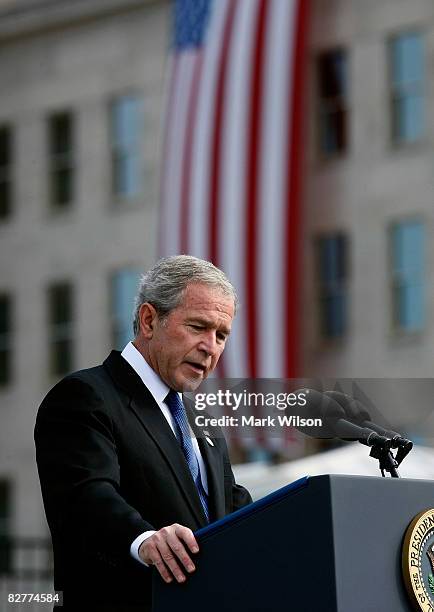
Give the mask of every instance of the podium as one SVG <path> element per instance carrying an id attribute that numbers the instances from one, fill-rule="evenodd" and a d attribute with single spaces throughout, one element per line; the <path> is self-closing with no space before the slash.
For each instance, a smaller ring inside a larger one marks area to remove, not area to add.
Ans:
<path id="1" fill-rule="evenodd" d="M 401 571 L 401 552 L 404 535 L 412 519 L 423 510 L 434 507 L 434 483 L 430 481 L 333 475 L 303 478 L 196 532 L 200 550 L 195 559 L 196 570 L 184 584 L 165 584 L 155 570 L 153 578 L 153 612 L 171 612 L 175 610 L 195 612 L 312 612 L 410 612 L 412 608 L 406 594 Z"/>

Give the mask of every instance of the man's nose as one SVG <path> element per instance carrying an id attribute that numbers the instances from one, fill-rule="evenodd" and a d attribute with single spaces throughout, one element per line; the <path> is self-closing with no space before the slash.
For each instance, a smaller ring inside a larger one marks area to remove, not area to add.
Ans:
<path id="1" fill-rule="evenodd" d="M 208 330 L 202 337 L 200 342 L 198 346 L 199 350 L 203 351 L 209 356 L 214 356 L 218 349 L 216 334 L 213 330 Z"/>

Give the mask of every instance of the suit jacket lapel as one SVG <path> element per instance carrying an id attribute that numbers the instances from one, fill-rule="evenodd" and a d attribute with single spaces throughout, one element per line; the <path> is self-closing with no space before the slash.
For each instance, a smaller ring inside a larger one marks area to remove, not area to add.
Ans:
<path id="1" fill-rule="evenodd" d="M 182 450 L 171 429 L 154 398 L 137 374 L 118 352 L 113 351 L 104 363 L 117 384 L 121 386 L 131 398 L 130 408 L 159 449 L 178 483 L 187 504 L 198 522 L 199 527 L 206 525 L 206 519 L 198 493 Z"/>
<path id="2" fill-rule="evenodd" d="M 215 520 L 225 515 L 224 477 L 223 468 L 220 451 L 215 442 L 213 447 L 206 441 L 204 431 L 197 426 L 194 419 L 196 413 L 189 402 L 184 400 L 190 424 L 197 439 L 199 447 L 207 469 L 210 516 Z"/>

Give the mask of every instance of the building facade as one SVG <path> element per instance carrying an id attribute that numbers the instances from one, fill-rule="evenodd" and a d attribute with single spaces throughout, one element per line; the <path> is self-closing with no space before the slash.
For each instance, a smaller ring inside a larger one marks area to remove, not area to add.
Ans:
<path id="1" fill-rule="evenodd" d="M 417 0 L 411 4 L 401 1 L 316 0 L 312 2 L 308 66 L 308 141 L 304 182 L 305 188 L 303 249 L 305 280 L 303 299 L 304 322 L 304 372 L 323 375 L 346 377 L 431 377 L 433 372 L 434 327 L 433 323 L 434 285 L 430 271 L 434 263 L 433 237 L 434 63 L 434 5 L 428 0 Z"/>
<path id="2" fill-rule="evenodd" d="M 0 9 L 0 534 L 46 535 L 47 531 L 34 460 L 32 430 L 38 404 L 53 383 L 67 371 L 100 363 L 113 345 L 121 348 L 130 337 L 131 300 L 139 272 L 152 263 L 156 252 L 160 156 L 166 68 L 170 25 L 170 4 L 161 0 L 9 0 Z M 304 178 L 302 333 L 303 374 L 311 376 L 374 377 L 431 376 L 434 353 L 434 285 L 429 274 L 434 261 L 433 241 L 434 59 L 434 7 L 431 0 L 311 0 L 308 44 Z"/>
<path id="3" fill-rule="evenodd" d="M 74 2 L 59 0 L 55 2 L 12 2 L 0 7 L 0 326 L 0 351 L 2 363 L 0 447 L 0 525 L 4 533 L 33 536 L 47 533 L 34 458 L 33 428 L 37 407 L 46 392 L 65 372 L 101 363 L 114 344 L 118 346 L 133 333 L 126 321 L 131 319 L 131 300 L 139 272 L 152 263 L 155 251 L 161 109 L 169 14 L 167 3 L 130 0 L 89 0 Z"/>

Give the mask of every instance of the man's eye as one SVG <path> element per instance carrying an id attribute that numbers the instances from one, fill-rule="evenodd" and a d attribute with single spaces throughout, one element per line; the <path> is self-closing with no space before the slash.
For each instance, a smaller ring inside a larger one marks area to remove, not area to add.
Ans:
<path id="1" fill-rule="evenodd" d="M 203 326 L 199 325 L 192 324 L 189 326 L 196 330 L 200 330 L 204 329 Z"/>
<path id="2" fill-rule="evenodd" d="M 227 335 L 223 333 L 218 333 L 217 335 L 217 339 L 222 342 L 225 342 L 227 338 Z"/>

